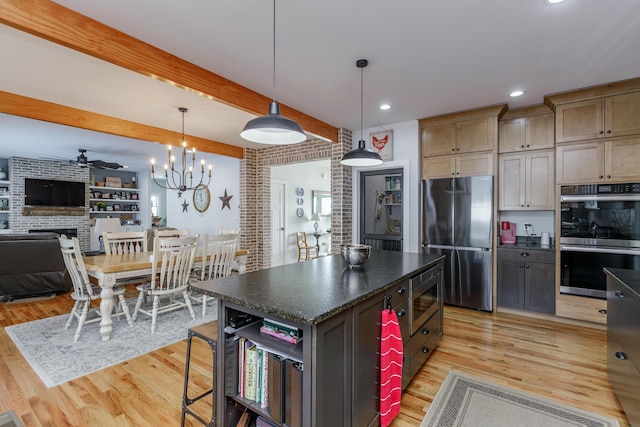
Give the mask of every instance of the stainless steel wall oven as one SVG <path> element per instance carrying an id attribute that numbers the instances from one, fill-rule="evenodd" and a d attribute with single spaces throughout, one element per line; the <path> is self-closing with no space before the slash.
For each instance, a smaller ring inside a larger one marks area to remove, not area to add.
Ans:
<path id="1" fill-rule="evenodd" d="M 561 227 L 560 240 L 561 262 L 561 281 L 560 292 L 564 294 L 577 295 L 606 299 L 606 278 L 601 268 L 610 267 L 632 269 L 640 269 L 640 183 L 627 183 L 625 184 L 597 184 L 562 186 L 560 199 L 561 203 Z"/>

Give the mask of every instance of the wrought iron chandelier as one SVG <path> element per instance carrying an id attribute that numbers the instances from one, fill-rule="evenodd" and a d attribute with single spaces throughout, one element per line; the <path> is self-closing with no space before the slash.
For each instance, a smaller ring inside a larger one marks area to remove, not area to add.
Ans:
<path id="1" fill-rule="evenodd" d="M 154 181 L 158 186 L 165 189 L 176 190 L 182 192 L 192 190 L 200 185 L 208 186 L 211 180 L 211 164 L 208 168 L 208 180 L 204 184 L 205 170 L 204 160 L 200 161 L 201 175 L 200 180 L 194 184 L 193 177 L 196 159 L 195 152 L 195 148 L 191 148 L 191 165 L 187 170 L 187 146 L 185 138 L 184 125 L 184 116 L 188 109 L 180 106 L 178 109 L 182 114 L 182 149 L 180 170 L 175 170 L 175 155 L 172 154 L 172 148 L 170 144 L 168 147 L 168 163 L 164 165 L 165 177 L 165 182 L 164 184 L 155 179 L 155 160 L 151 159 L 151 174 Z"/>

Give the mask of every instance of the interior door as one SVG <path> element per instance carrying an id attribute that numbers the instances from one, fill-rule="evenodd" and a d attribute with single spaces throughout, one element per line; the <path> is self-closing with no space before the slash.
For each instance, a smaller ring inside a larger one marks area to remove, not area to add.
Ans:
<path id="1" fill-rule="evenodd" d="M 272 253 L 271 266 L 277 266 L 285 264 L 286 243 L 285 232 L 285 196 L 286 184 L 282 182 L 272 181 L 271 186 L 271 214 L 272 236 Z"/>

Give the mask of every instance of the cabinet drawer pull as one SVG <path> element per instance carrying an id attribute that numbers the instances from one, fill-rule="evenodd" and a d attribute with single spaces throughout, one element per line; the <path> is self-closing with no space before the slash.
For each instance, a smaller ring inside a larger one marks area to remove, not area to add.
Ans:
<path id="1" fill-rule="evenodd" d="M 615 292 L 615 296 L 620 298 L 624 298 L 625 296 L 623 291 L 618 291 L 620 290 L 616 291 Z"/>
<path id="2" fill-rule="evenodd" d="M 525 146 L 523 145 L 521 145 L 521 148 L 525 148 Z"/>
<path id="3" fill-rule="evenodd" d="M 602 134 L 600 135 L 604 134 L 604 131 L 600 130 L 602 131 L 599 131 L 599 134 Z"/>
<path id="4" fill-rule="evenodd" d="M 607 310 L 606 309 L 602 309 L 598 311 L 600 314 L 607 314 Z"/>
<path id="5" fill-rule="evenodd" d="M 398 311 L 397 314 L 400 317 L 402 317 L 406 315 L 406 311 L 403 309 L 402 309 Z"/>
<path id="6" fill-rule="evenodd" d="M 611 177 L 611 175 L 607 175 L 607 178 L 610 179 Z"/>
<path id="7" fill-rule="evenodd" d="M 627 358 L 626 354 L 622 351 L 619 351 L 615 353 L 615 356 L 621 360 L 626 360 Z"/>
<path id="8" fill-rule="evenodd" d="M 425 346 L 425 348 L 424 346 L 422 350 L 423 352 L 424 353 L 428 353 L 429 351 L 429 347 Z"/>
<path id="9" fill-rule="evenodd" d="M 600 175 L 599 178 L 602 179 L 605 177 L 602 175 Z"/>
<path id="10" fill-rule="evenodd" d="M 607 130 L 607 134 L 611 134 L 613 132 L 611 130 Z"/>
<path id="11" fill-rule="evenodd" d="M 430 333 L 430 330 L 428 328 L 424 328 L 422 331 L 423 334 L 426 335 Z"/>
<path id="12" fill-rule="evenodd" d="M 520 268 L 523 268 L 524 266 L 524 264 L 520 264 Z"/>
<path id="13" fill-rule="evenodd" d="M 402 294 L 406 292 L 406 288 L 405 287 L 401 287 L 397 289 L 397 293 L 399 294 Z"/>
<path id="14" fill-rule="evenodd" d="M 526 265 L 525 268 L 527 268 L 527 269 L 531 267 L 528 265 Z"/>
<path id="15" fill-rule="evenodd" d="M 522 252 L 520 255 L 520 256 L 527 257 L 530 255 L 530 254 L 526 252 Z"/>

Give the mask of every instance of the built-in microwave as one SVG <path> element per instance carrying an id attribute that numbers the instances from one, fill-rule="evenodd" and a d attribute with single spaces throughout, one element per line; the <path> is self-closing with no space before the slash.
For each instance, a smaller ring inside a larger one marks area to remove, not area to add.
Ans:
<path id="1" fill-rule="evenodd" d="M 439 295 L 440 267 L 435 267 L 410 280 L 410 321 L 411 335 L 415 334 L 419 329 L 438 309 L 441 295 Z"/>

